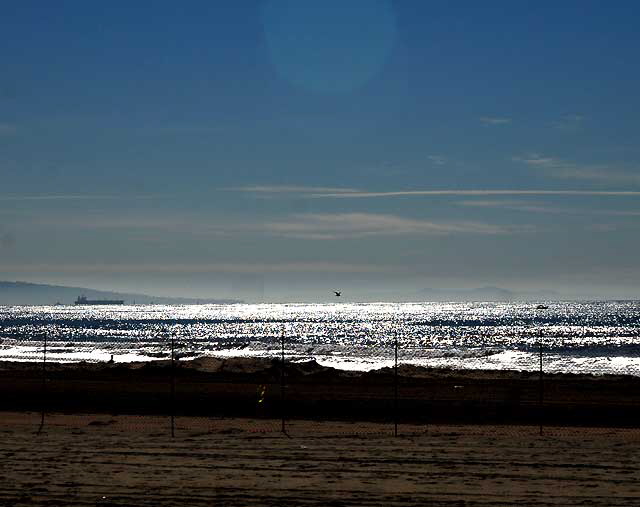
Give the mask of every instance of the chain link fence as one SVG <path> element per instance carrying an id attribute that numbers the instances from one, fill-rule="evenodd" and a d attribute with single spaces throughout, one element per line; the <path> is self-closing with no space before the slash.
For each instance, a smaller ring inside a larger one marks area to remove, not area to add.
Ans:
<path id="1" fill-rule="evenodd" d="M 299 428 L 312 426 L 319 433 L 407 435 L 429 431 L 430 427 L 445 425 L 536 427 L 540 434 L 558 428 L 605 427 L 640 428 L 640 377 L 621 372 L 602 374 L 586 361 L 587 368 L 558 371 L 553 343 L 542 341 L 528 349 L 503 353 L 524 353 L 518 370 L 497 370 L 491 354 L 474 353 L 472 368 L 454 369 L 443 366 L 431 347 L 413 345 L 401 335 L 393 336 L 383 343 L 366 342 L 367 356 L 383 367 L 368 371 L 330 368 L 308 358 L 311 345 L 302 338 L 282 331 L 268 357 L 222 350 L 203 355 L 194 354 L 194 341 L 165 330 L 145 343 L 146 353 L 155 355 L 152 361 L 130 362 L 119 355 L 118 341 L 107 344 L 114 353 L 108 361 L 92 359 L 90 343 L 86 345 L 86 359 L 72 363 L 61 362 L 68 342 L 43 335 L 26 343 L 21 362 L 4 361 L 1 369 L 2 411 L 25 410 L 40 412 L 39 431 L 46 427 L 48 413 L 99 413 L 167 417 L 167 432 L 174 436 L 184 429 L 184 421 L 195 421 L 205 431 L 246 431 L 295 435 Z M 348 366 L 350 355 L 337 352 L 334 360 Z M 76 341 L 73 347 L 83 349 Z"/>

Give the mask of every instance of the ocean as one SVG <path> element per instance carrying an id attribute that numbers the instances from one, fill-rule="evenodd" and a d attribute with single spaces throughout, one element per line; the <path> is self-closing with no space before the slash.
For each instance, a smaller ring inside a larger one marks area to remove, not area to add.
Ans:
<path id="1" fill-rule="evenodd" d="M 393 365 L 396 340 L 399 363 L 436 367 L 533 371 L 539 368 L 541 349 L 545 372 L 640 375 L 640 301 L 602 301 L 598 302 L 544 302 L 548 309 L 539 309 L 531 303 L 415 303 L 315 304 L 160 305 L 104 306 L 26 306 L 0 307 L 0 361 L 41 361 L 43 341 L 47 339 L 47 360 L 64 362 L 107 361 L 113 356 L 115 362 L 149 361 L 169 358 L 173 339 L 177 358 L 184 359 L 205 356 L 228 357 L 281 357 L 283 343 L 286 359 L 294 361 L 314 360 L 323 365 L 350 370 L 370 370 Z"/>

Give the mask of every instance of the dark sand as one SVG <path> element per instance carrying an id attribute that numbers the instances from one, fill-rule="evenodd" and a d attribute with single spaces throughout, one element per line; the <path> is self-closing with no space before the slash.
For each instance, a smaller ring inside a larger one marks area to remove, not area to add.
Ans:
<path id="1" fill-rule="evenodd" d="M 44 383 L 41 364 L 0 362 L 0 506 L 134 505 L 155 506 L 222 505 L 422 506 L 557 505 L 612 506 L 640 505 L 640 379 L 622 376 L 546 375 L 543 384 L 543 406 L 539 405 L 540 385 L 537 373 L 436 370 L 401 366 L 396 380 L 392 369 L 366 373 L 339 372 L 310 363 L 286 365 L 282 405 L 279 363 L 266 360 L 222 360 L 207 358 L 177 363 L 172 371 L 171 363 L 47 365 Z M 170 412 L 175 416 L 175 438 L 171 438 Z M 288 435 L 280 433 L 283 409 Z M 46 411 L 42 433 L 38 433 L 43 407 Z M 538 435 L 541 420 L 545 424 L 543 436 Z M 397 419 L 399 437 L 392 436 Z"/>
<path id="2" fill-rule="evenodd" d="M 353 430 L 350 423 L 292 421 L 292 438 L 278 433 L 279 420 L 177 418 L 176 439 L 168 438 L 168 417 L 48 414 L 43 433 L 36 433 L 40 417 L 37 413 L 0 412 L 0 451 L 2 471 L 0 475 L 0 506 L 13 506 L 229 506 L 426 506 L 621 506 L 640 505 L 640 432 L 634 430 L 546 428 L 544 437 L 537 436 L 537 427 L 474 426 L 432 425 L 425 434 L 393 438 L 387 425 L 359 423 L 366 437 L 344 436 Z"/>
<path id="3" fill-rule="evenodd" d="M 640 426 L 640 378 L 631 376 L 545 375 L 541 384 L 538 373 L 434 369 L 400 365 L 397 378 L 391 368 L 366 373 L 342 371 L 319 366 L 316 362 L 286 364 L 283 390 L 281 384 L 281 364 L 268 359 L 228 359 L 203 358 L 188 361 L 164 362 L 107 364 L 103 363 L 47 364 L 44 383 L 41 363 L 0 363 L 0 410 L 23 410 L 79 413 L 162 414 L 220 417 L 247 417 L 304 419 L 435 424 L 441 423 L 574 425 L 635 428 Z"/>

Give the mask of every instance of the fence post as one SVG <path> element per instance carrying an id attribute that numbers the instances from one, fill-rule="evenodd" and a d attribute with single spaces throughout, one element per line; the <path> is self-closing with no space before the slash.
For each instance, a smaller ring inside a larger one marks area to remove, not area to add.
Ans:
<path id="1" fill-rule="evenodd" d="M 541 340 L 539 343 L 539 435 L 542 436 L 543 434 L 543 348 Z"/>
<path id="2" fill-rule="evenodd" d="M 170 401 L 171 419 L 171 437 L 174 438 L 175 436 L 175 333 L 171 333 L 171 397 Z"/>
<path id="3" fill-rule="evenodd" d="M 41 404 L 41 420 L 40 425 L 38 431 L 38 435 L 42 432 L 45 420 L 45 411 L 46 389 L 46 366 L 47 344 L 47 334 L 44 332 L 43 356 L 42 371 L 42 382 L 41 393 L 42 397 Z"/>
<path id="4" fill-rule="evenodd" d="M 395 334 L 394 347 L 395 356 L 394 365 L 394 436 L 397 437 L 398 435 L 398 339 L 397 334 Z"/>
<path id="5" fill-rule="evenodd" d="M 281 406 L 281 429 L 282 433 L 286 435 L 285 410 L 285 348 L 285 331 L 283 327 L 281 337 L 281 367 L 280 384 L 281 398 L 280 402 Z"/>

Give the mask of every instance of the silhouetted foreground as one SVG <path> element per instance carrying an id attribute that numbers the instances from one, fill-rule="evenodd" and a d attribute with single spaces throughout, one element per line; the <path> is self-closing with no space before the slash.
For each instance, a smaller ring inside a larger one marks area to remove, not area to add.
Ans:
<path id="1" fill-rule="evenodd" d="M 2 410 L 25 410 L 80 413 L 165 414 L 220 417 L 244 417 L 389 422 L 397 421 L 401 424 L 468 423 L 477 424 L 529 424 L 640 427 L 640 377 L 602 375 L 545 374 L 541 383 L 538 373 L 433 369 L 401 365 L 396 378 L 393 368 L 367 372 L 350 372 L 323 367 L 314 362 L 286 364 L 283 378 L 281 364 L 278 360 L 241 358 L 231 359 L 201 358 L 196 360 L 171 362 L 47 364 L 43 382 L 42 364 L 0 362 L 0 391 Z"/>

